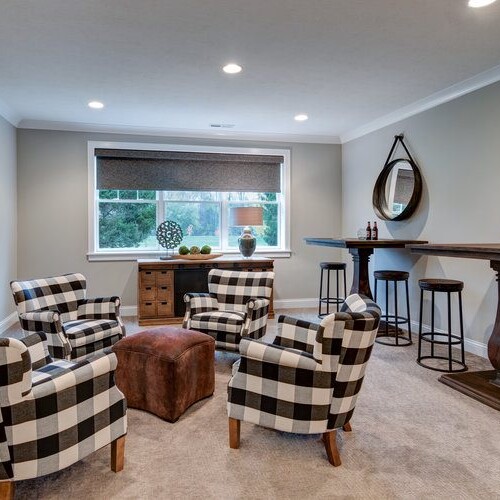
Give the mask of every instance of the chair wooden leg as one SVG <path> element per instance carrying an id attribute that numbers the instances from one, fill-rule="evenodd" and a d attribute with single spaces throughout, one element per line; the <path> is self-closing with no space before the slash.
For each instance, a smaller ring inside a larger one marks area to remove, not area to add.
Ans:
<path id="1" fill-rule="evenodd" d="M 346 432 L 352 432 L 352 428 L 350 422 L 346 423 L 343 427 L 343 430 Z"/>
<path id="2" fill-rule="evenodd" d="M 229 444 L 231 449 L 238 449 L 240 445 L 240 429 L 241 421 L 233 418 L 229 417 Z"/>
<path id="3" fill-rule="evenodd" d="M 121 436 L 121 437 L 117 439 L 111 443 L 111 468 L 113 472 L 120 472 L 124 467 L 124 462 L 125 440 L 125 436 Z"/>
<path id="4" fill-rule="evenodd" d="M 336 430 L 331 431 L 323 433 L 323 439 L 328 458 L 331 465 L 336 466 L 341 466 L 341 461 L 336 441 Z"/>
<path id="5" fill-rule="evenodd" d="M 0 500 L 13 500 L 15 495 L 15 482 L 13 481 L 1 481 L 0 484 Z"/>

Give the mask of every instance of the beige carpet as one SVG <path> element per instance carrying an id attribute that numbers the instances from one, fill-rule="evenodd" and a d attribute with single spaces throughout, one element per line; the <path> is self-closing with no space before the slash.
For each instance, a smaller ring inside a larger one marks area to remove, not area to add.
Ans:
<path id="1" fill-rule="evenodd" d="M 500 413 L 453 390 L 437 381 L 439 375 L 415 364 L 416 346 L 398 348 L 376 345 L 352 421 L 353 433 L 340 433 L 339 445 L 343 465 L 337 468 L 330 467 L 319 436 L 302 436 L 286 434 L 243 423 L 240 450 L 230 450 L 227 443 L 226 388 L 231 365 L 238 357 L 227 353 L 216 353 L 216 388 L 214 396 L 195 405 L 175 425 L 165 422 L 150 414 L 133 409 L 129 410 L 129 432 L 127 437 L 125 470 L 115 475 L 109 468 L 109 449 L 103 449 L 70 468 L 50 476 L 17 484 L 18 498 L 124 499 L 149 498 L 163 499 L 202 498 L 232 499 L 311 498 L 395 498 L 500 499 Z M 489 368 L 489 362 L 468 354 L 467 360 L 471 368 Z M 134 323 L 128 323 L 129 334 L 138 329 Z"/>

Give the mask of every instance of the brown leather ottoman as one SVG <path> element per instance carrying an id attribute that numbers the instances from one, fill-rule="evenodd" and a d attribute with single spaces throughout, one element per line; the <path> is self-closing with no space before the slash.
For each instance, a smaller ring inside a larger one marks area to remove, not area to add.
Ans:
<path id="1" fill-rule="evenodd" d="M 112 347 L 118 358 L 118 364 L 115 374 L 116 384 L 126 397 L 129 407 L 145 410 L 171 422 L 175 422 L 189 406 L 200 400 L 213 394 L 215 382 L 214 358 L 215 342 L 213 338 L 203 333 L 174 327 L 160 327 L 131 335 L 120 340 Z"/>

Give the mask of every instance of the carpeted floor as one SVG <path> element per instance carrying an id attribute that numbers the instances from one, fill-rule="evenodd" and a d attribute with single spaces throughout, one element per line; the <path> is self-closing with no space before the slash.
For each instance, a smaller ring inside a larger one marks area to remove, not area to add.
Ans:
<path id="1" fill-rule="evenodd" d="M 145 412 L 129 409 L 125 469 L 116 475 L 109 469 L 109 449 L 105 448 L 69 468 L 46 477 L 16 484 L 18 498 L 124 499 L 151 498 L 283 499 L 292 498 L 393 498 L 500 499 L 500 413 L 438 382 L 438 373 L 422 368 L 415 363 L 416 347 L 394 348 L 376 344 L 352 421 L 353 433 L 340 432 L 339 445 L 343 465 L 336 468 L 329 465 L 320 437 L 284 434 L 242 422 L 240 450 L 232 450 L 228 447 L 226 404 L 226 387 L 235 354 L 216 352 L 216 387 L 214 396 L 196 404 L 174 425 Z M 467 361 L 471 369 L 490 369 L 489 361 L 467 354 Z M 139 330 L 136 323 L 128 322 L 129 334 Z M 313 314 L 295 312 L 300 316 L 314 318 Z M 17 327 L 7 333 L 16 335 Z M 275 328 L 272 321 L 269 335 Z"/>

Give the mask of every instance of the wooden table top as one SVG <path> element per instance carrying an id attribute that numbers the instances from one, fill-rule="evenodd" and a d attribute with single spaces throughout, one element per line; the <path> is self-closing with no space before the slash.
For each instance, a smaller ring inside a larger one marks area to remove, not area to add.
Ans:
<path id="1" fill-rule="evenodd" d="M 426 254 L 429 255 L 467 258 L 482 259 L 500 261 L 500 243 L 468 243 L 464 244 L 458 243 L 452 244 L 435 244 L 415 245 L 409 244 L 408 247 L 412 253 Z"/>
<path id="2" fill-rule="evenodd" d="M 326 238 L 306 237 L 305 240 L 307 244 L 313 245 L 333 247 L 344 248 L 403 248 L 410 244 L 419 245 L 428 243 L 427 241 L 415 240 L 386 239 L 372 240 L 363 240 L 356 238 Z"/>
<path id="3" fill-rule="evenodd" d="M 159 267 L 166 266 L 181 266 L 202 267 L 209 266 L 213 264 L 222 264 L 241 263 L 249 265 L 247 266 L 258 265 L 272 265 L 275 259 L 263 256 L 255 256 L 248 258 L 243 257 L 237 254 L 230 254 L 226 255 L 222 255 L 218 257 L 210 259 L 182 259 L 178 258 L 162 260 L 163 259 L 137 259 L 137 264 L 142 265 L 155 266 Z"/>

